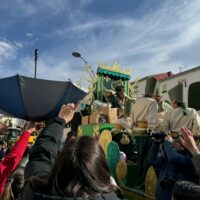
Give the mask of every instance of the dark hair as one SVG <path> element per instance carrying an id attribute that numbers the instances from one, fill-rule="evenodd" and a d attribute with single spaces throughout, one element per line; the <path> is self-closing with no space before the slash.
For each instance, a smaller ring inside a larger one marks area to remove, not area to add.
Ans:
<path id="1" fill-rule="evenodd" d="M 144 97 L 151 98 L 154 96 L 149 94 L 144 94 Z"/>
<path id="2" fill-rule="evenodd" d="M 179 107 L 183 109 L 183 115 L 187 115 L 186 106 L 184 102 L 179 102 L 175 100 L 177 107 Z"/>
<path id="3" fill-rule="evenodd" d="M 119 85 L 115 87 L 116 92 L 120 92 L 120 91 L 124 90 L 124 86 L 123 85 Z"/>
<path id="4" fill-rule="evenodd" d="M 200 198 L 200 186 L 195 184 L 191 182 L 185 181 L 177 181 L 175 185 L 174 186 L 172 195 L 174 200 L 199 200 Z"/>
<path id="5" fill-rule="evenodd" d="M 67 141 L 68 140 L 74 138 L 78 137 L 77 136 L 77 132 L 71 131 L 70 130 L 67 134 L 66 143 Z"/>
<path id="6" fill-rule="evenodd" d="M 53 167 L 47 180 L 47 187 L 49 191 L 45 191 L 48 193 L 51 193 L 51 195 L 71 197 L 82 197 L 95 196 L 99 194 L 112 192 L 118 189 L 117 187 L 112 185 L 110 179 L 110 175 L 109 170 L 106 159 L 104 153 L 96 139 L 88 136 L 84 136 L 76 139 L 67 140 L 63 149 L 56 161 Z M 32 179 L 32 186 L 37 190 L 43 188 L 38 185 L 38 179 Z M 38 192 L 44 192 L 43 190 Z"/>
<path id="7" fill-rule="evenodd" d="M 20 196 L 24 185 L 24 167 L 18 167 L 13 173 L 10 178 L 9 177 L 5 185 L 5 189 L 3 193 L 1 195 L 1 200 L 15 200 L 19 199 Z"/>
<path id="8" fill-rule="evenodd" d="M 7 141 L 3 140 L 1 140 L 0 142 L 0 146 L 1 145 L 7 144 Z"/>

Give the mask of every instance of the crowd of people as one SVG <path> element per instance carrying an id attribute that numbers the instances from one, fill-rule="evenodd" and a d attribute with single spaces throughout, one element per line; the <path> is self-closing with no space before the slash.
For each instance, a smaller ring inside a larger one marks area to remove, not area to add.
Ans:
<path id="1" fill-rule="evenodd" d="M 69 200 L 78 199 L 105 200 L 124 199 L 122 192 L 111 176 L 105 155 L 101 147 L 98 142 L 98 138 L 84 136 L 77 138 L 73 134 L 68 136 L 62 149 L 60 147 L 60 143 L 63 139 L 63 133 L 66 126 L 72 119 L 77 108 L 74 104 L 68 104 L 62 106 L 58 116 L 41 130 L 34 145 L 30 149 L 28 143 L 31 133 L 35 131 L 35 124 L 30 122 L 28 123 L 22 135 L 11 149 L 7 152 L 7 145 L 4 141 L 0 143 L 0 153 L 1 157 L 0 166 L 0 200 L 43 200 L 58 199 Z M 129 139 L 134 138 L 137 147 L 140 164 L 140 182 L 141 189 L 143 189 L 145 177 L 149 166 L 153 166 L 157 176 L 157 182 L 155 196 L 155 200 L 195 200 L 200 199 L 200 157 L 200 151 L 193 136 L 200 134 L 200 118 L 195 110 L 185 107 L 183 100 L 182 95 L 177 96 L 178 92 L 182 90 L 181 85 L 168 92 L 172 102 L 172 107 L 167 103 L 162 101 L 158 86 L 157 80 L 153 79 L 149 79 L 146 86 L 145 95 L 135 101 L 131 115 L 119 118 L 117 122 L 127 130 Z M 123 87 L 118 87 L 117 91 L 121 100 L 119 101 L 117 94 L 111 99 L 112 103 L 122 108 L 124 95 Z M 160 132 L 165 134 L 158 137 L 149 137 L 151 133 L 161 135 Z"/>
<path id="2" fill-rule="evenodd" d="M 122 197 L 120 190 L 111 177 L 105 156 L 98 142 L 95 138 L 85 136 L 78 139 L 73 137 L 68 137 L 61 152 L 59 148 L 59 143 L 62 139 L 65 126 L 72 118 L 76 108 L 74 104 L 69 104 L 67 105 L 63 105 L 58 116 L 48 125 L 42 130 L 29 153 L 29 161 L 25 168 L 19 165 L 22 157 L 28 145 L 28 140 L 31 132 L 35 131 L 34 124 L 29 124 L 24 132 L 15 145 L 0 163 L 0 178 L 1 198 L 2 200 L 15 199 L 70 199 L 94 199 L 103 200 L 118 199 Z"/>
<path id="3" fill-rule="evenodd" d="M 174 186 L 179 180 L 184 181 L 196 182 L 195 177 L 200 172 L 193 160 L 198 159 L 199 151 L 196 145 L 195 151 L 196 153 L 193 159 L 194 153 L 185 146 L 186 142 L 189 140 L 186 136 L 190 135 L 190 139 L 193 134 L 197 138 L 200 134 L 200 117 L 195 109 L 186 107 L 183 98 L 183 85 L 179 84 L 173 88 L 168 92 L 171 102 L 171 103 L 162 100 L 162 91 L 159 83 L 155 78 L 151 77 L 146 82 L 145 94 L 134 102 L 133 109 L 130 116 L 123 117 L 118 120 L 118 123 L 128 131 L 135 140 L 136 151 L 138 151 L 139 162 L 137 163 L 138 167 L 138 172 L 140 175 L 139 188 L 145 190 L 145 180 L 149 167 L 153 165 L 157 178 L 157 183 L 155 197 L 156 200 L 170 200 Z M 193 145 L 197 144 L 193 140 Z"/>

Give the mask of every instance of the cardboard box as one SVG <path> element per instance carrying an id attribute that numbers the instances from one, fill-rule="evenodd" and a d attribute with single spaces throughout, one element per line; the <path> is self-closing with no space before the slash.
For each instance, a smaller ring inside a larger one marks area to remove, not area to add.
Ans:
<path id="1" fill-rule="evenodd" d="M 99 124 L 108 123 L 108 117 L 106 115 L 97 113 L 98 112 L 96 112 L 92 113 L 89 117 L 89 123 L 92 124 Z"/>
<path id="2" fill-rule="evenodd" d="M 89 116 L 83 116 L 82 119 L 82 125 L 86 125 L 89 124 Z"/>
<path id="3" fill-rule="evenodd" d="M 92 124 L 98 124 L 99 122 L 99 114 L 95 112 L 93 113 L 89 116 L 89 123 Z"/>
<path id="4" fill-rule="evenodd" d="M 117 110 L 114 110 L 110 112 L 108 118 L 108 123 L 110 123 L 115 124 L 117 120 Z"/>
<path id="5" fill-rule="evenodd" d="M 117 116 L 117 112 L 118 108 L 102 107 L 102 112 L 100 113 L 107 115 L 107 117 L 110 113 L 114 114 L 112 113 L 116 113 Z"/>
<path id="6" fill-rule="evenodd" d="M 118 109 L 116 108 L 103 108 L 102 111 L 102 113 L 93 112 L 91 115 L 87 116 L 83 116 L 82 119 L 82 125 L 93 124 L 111 123 L 115 124 L 117 120 L 117 115 Z"/>
<path id="7" fill-rule="evenodd" d="M 102 114 L 103 114 L 107 116 L 107 123 L 116 123 L 117 118 L 118 114 L 117 116 L 118 112 L 118 109 L 117 108 L 113 108 L 106 107 L 102 108 Z"/>

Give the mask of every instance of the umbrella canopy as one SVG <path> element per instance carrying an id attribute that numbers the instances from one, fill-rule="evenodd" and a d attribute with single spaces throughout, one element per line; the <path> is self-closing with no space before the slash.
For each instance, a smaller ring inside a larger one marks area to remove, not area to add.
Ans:
<path id="1" fill-rule="evenodd" d="M 86 93 L 75 86 L 72 82 L 68 81 L 64 82 L 39 79 L 31 78 L 19 75 L 1 79 L 0 80 L 0 109 L 18 118 L 29 120 L 37 121 L 44 120 L 57 116 L 60 109 L 63 104 L 72 103 L 77 103 L 85 97 Z"/>

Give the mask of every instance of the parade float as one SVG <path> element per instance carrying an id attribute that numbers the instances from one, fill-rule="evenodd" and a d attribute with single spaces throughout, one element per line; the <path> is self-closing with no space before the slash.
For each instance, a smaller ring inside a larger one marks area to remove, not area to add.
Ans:
<path id="1" fill-rule="evenodd" d="M 154 199 L 156 180 L 156 176 L 153 167 L 150 167 L 147 173 L 145 181 L 145 187 L 143 190 L 139 189 L 140 170 L 138 165 L 140 159 L 135 152 L 136 148 L 131 148 L 131 143 L 134 139 L 134 135 L 129 134 L 117 123 L 117 119 L 126 112 L 132 110 L 130 105 L 134 103 L 134 93 L 133 88 L 130 84 L 131 72 L 130 70 L 121 70 L 117 64 L 112 66 L 100 65 L 98 66 L 96 75 L 92 74 L 90 69 L 86 66 L 89 72 L 91 80 L 90 83 L 92 84 L 89 88 L 89 92 L 85 99 L 80 103 L 81 117 L 81 124 L 77 127 L 78 136 L 89 136 L 98 138 L 99 142 L 103 149 L 106 156 L 111 174 L 115 179 L 122 190 L 125 198 L 130 199 L 139 200 Z M 114 92 L 117 85 L 124 85 L 124 91 L 129 103 L 125 103 L 123 110 L 116 108 L 112 108 L 109 104 L 108 95 Z M 123 151 L 126 155 L 126 147 L 133 150 L 133 155 L 131 160 L 128 160 L 121 155 Z"/>

